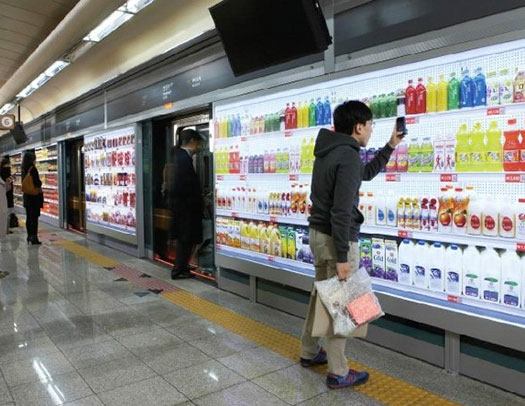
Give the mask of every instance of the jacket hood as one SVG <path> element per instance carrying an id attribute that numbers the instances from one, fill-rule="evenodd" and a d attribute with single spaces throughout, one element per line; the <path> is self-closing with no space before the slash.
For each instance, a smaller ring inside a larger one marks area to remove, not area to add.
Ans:
<path id="1" fill-rule="evenodd" d="M 326 155 L 331 151 L 336 148 L 342 146 L 347 146 L 353 148 L 358 151 L 360 150 L 360 146 L 356 140 L 352 136 L 342 133 L 332 131 L 325 129 L 321 129 L 317 137 L 314 150 L 314 157 L 322 157 Z"/>

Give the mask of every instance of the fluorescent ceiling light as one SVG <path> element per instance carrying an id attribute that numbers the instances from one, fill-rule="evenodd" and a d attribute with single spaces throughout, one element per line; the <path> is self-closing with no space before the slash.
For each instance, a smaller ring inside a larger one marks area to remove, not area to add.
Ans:
<path id="1" fill-rule="evenodd" d="M 50 77 L 54 76 L 70 64 L 67 62 L 60 60 L 58 60 L 52 64 L 49 68 L 45 70 L 45 74 Z"/>
<path id="2" fill-rule="evenodd" d="M 133 14 L 116 10 L 108 17 L 85 37 L 84 40 L 87 41 L 99 42 L 122 25 L 131 18 L 133 17 Z"/>
<path id="3" fill-rule="evenodd" d="M 11 103 L 6 103 L 0 110 L 0 114 L 5 114 L 12 109 L 15 105 Z"/>
<path id="4" fill-rule="evenodd" d="M 27 86 L 15 96 L 18 98 L 26 98 L 36 90 L 37 89 L 33 88 L 32 84 L 30 84 Z"/>
<path id="5" fill-rule="evenodd" d="M 128 0 L 125 4 L 118 9 L 118 10 L 131 13 L 137 13 L 150 4 L 155 0 Z"/>
<path id="6" fill-rule="evenodd" d="M 31 85 L 35 90 L 40 87 L 50 79 L 50 76 L 46 75 L 45 73 L 41 73 L 38 77 L 31 82 Z"/>

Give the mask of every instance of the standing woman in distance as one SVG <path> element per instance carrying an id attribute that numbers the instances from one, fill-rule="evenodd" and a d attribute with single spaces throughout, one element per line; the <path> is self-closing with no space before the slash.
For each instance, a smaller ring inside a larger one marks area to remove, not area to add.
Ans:
<path id="1" fill-rule="evenodd" d="M 42 183 L 40 179 L 38 171 L 35 166 L 36 157 L 33 152 L 25 152 L 22 163 L 23 195 L 23 204 L 26 210 L 27 219 L 26 217 L 27 240 L 28 244 L 39 245 L 42 243 L 38 240 L 38 218 L 40 215 L 40 211 L 43 206 L 43 193 L 41 189 Z M 31 177 L 26 179 L 27 176 Z"/>

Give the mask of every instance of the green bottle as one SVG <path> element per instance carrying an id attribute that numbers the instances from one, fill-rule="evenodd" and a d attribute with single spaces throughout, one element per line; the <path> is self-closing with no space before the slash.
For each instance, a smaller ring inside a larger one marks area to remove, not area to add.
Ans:
<path id="1" fill-rule="evenodd" d="M 309 127 L 315 127 L 316 125 L 316 105 L 313 98 L 311 101 L 309 108 Z"/>
<path id="2" fill-rule="evenodd" d="M 448 107 L 448 110 L 459 109 L 460 83 L 456 77 L 455 73 L 450 73 L 450 79 L 448 85 L 448 99 L 447 103 Z"/>

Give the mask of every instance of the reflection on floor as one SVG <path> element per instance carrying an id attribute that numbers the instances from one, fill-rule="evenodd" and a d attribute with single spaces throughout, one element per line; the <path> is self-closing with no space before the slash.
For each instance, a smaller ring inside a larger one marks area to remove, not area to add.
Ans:
<path id="1" fill-rule="evenodd" d="M 22 231 L 8 236 L 0 251 L 0 270 L 8 272 L 0 281 L 0 405 L 176 405 L 282 405 L 291 404 L 314 405 L 417 405 L 421 406 L 459 404 L 478 406 L 525 405 L 524 399 L 466 378 L 447 375 L 442 370 L 359 340 L 349 341 L 348 354 L 353 360 L 377 371 L 376 377 L 358 391 L 350 389 L 329 392 L 320 373 L 301 368 L 294 359 L 303 320 L 218 290 L 214 286 L 194 280 L 170 282 L 168 268 L 128 256 L 111 249 L 87 242 L 81 235 L 50 229 L 42 233 L 43 247 L 27 247 Z"/>

